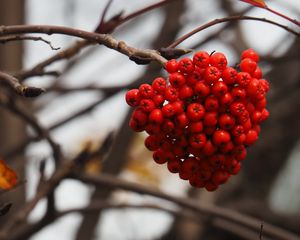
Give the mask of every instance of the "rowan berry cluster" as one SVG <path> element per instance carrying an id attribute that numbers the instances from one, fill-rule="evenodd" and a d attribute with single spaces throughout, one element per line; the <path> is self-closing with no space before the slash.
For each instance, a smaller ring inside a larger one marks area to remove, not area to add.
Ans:
<path id="1" fill-rule="evenodd" d="M 129 124 L 134 131 L 146 131 L 149 135 L 145 140 L 145 145 L 153 154 L 154 161 L 159 164 L 166 163 L 169 171 L 173 173 L 179 173 L 180 178 L 188 181 L 192 186 L 201 188 L 205 187 L 209 192 L 217 189 L 219 185 L 225 183 L 231 175 L 235 175 L 239 172 L 241 165 L 247 154 L 246 148 L 255 143 L 260 132 L 260 123 L 268 118 L 269 113 L 266 107 L 266 94 L 269 89 L 269 84 L 262 76 L 262 72 L 258 65 L 259 55 L 252 49 L 243 51 L 238 68 L 227 67 L 227 59 L 223 53 L 217 52 L 210 55 L 206 52 L 200 51 L 194 54 L 193 59 L 184 58 L 179 61 L 172 59 L 166 63 L 165 68 L 168 73 L 168 81 L 161 77 L 155 78 L 151 84 L 143 84 L 137 89 L 129 90 L 126 95 L 127 104 L 135 108 Z"/>

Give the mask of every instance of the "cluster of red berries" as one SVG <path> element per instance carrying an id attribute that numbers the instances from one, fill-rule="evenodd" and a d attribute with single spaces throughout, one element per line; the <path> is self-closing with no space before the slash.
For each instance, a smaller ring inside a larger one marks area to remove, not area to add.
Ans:
<path id="1" fill-rule="evenodd" d="M 127 104 L 135 108 L 129 124 L 134 131 L 146 131 L 149 135 L 145 140 L 145 145 L 153 154 L 154 161 L 159 164 L 167 163 L 168 170 L 173 173 L 179 173 L 180 179 L 189 180 L 190 185 L 201 188 L 205 187 L 209 192 L 217 189 L 219 185 L 225 183 L 230 176 L 239 173 L 241 162 L 247 155 L 246 148 L 257 141 L 260 130 L 260 123 L 268 118 L 269 113 L 266 107 L 266 94 L 269 89 L 269 84 L 262 76 L 262 72 L 258 65 L 259 55 L 251 48 L 242 53 L 240 62 L 237 66 L 240 70 L 227 66 L 227 60 L 224 54 L 217 52 L 210 55 L 204 51 L 196 52 L 192 59 L 184 58 L 179 61 L 172 59 L 166 63 L 165 68 L 168 73 L 168 81 L 161 77 L 155 78 L 151 84 L 143 84 L 137 89 L 129 90 L 126 95 Z"/>

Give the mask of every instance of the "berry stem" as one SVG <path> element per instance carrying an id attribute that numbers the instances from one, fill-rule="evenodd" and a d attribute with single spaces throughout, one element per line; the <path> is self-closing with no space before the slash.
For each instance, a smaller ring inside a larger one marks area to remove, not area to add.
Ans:
<path id="1" fill-rule="evenodd" d="M 184 35 L 175 41 L 166 48 L 174 48 L 184 41 L 192 36 L 197 33 L 210 27 L 221 23 L 233 21 L 247 20 L 251 20 L 265 22 L 280 27 L 293 34 L 299 37 L 300 37 L 300 33 L 286 26 L 268 19 L 248 16 L 232 16 L 223 18 L 219 19 L 216 19 L 198 27 Z"/>
<path id="2" fill-rule="evenodd" d="M 265 9 L 283 18 L 284 18 L 300 27 L 300 22 L 295 19 L 293 19 L 273 9 L 266 6 L 264 9 Z"/>

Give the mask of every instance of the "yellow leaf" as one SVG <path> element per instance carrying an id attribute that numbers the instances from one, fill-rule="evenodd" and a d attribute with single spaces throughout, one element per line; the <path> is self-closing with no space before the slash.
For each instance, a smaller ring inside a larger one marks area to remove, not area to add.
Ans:
<path id="1" fill-rule="evenodd" d="M 12 169 L 8 167 L 4 161 L 0 160 L 0 188 L 6 190 L 8 190 L 12 188 L 16 185 L 18 178 L 17 179 L 17 174 Z"/>
<path id="2" fill-rule="evenodd" d="M 255 6 L 263 8 L 267 7 L 267 6 L 264 0 L 239 0 L 247 3 L 248 3 Z"/>

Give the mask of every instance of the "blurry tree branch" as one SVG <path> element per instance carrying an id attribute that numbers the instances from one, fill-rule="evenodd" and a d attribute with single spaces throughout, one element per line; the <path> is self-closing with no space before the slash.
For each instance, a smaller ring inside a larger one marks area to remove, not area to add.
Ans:
<path id="1" fill-rule="evenodd" d="M 17 41 L 22 41 L 26 40 L 37 41 L 41 41 L 47 44 L 53 50 L 58 50 L 61 48 L 59 47 L 54 47 L 51 42 L 41 37 L 37 37 L 24 35 L 18 35 L 14 36 L 0 37 L 0 43 L 3 44 L 8 43 L 6 42 Z"/>
<path id="2" fill-rule="evenodd" d="M 7 84 L 18 94 L 21 96 L 28 97 L 36 97 L 40 95 L 40 94 L 44 92 L 44 90 L 40 88 L 25 86 L 20 83 L 18 79 L 13 76 L 1 71 L 0 72 L 0 80 L 4 81 Z"/>
<path id="3" fill-rule="evenodd" d="M 138 10 L 125 16 L 121 14 L 114 16 L 107 20 L 105 18 L 107 12 L 110 6 L 112 1 L 108 1 L 108 2 L 102 13 L 100 22 L 96 28 L 94 32 L 104 34 L 113 32 L 116 28 L 133 19 L 138 16 L 160 7 L 167 4 L 177 1 L 178 0 L 163 0 L 145 7 Z M 29 77 L 33 76 L 42 75 L 45 73 L 45 68 L 55 62 L 62 60 L 66 60 L 71 58 L 77 54 L 84 48 L 96 43 L 92 41 L 82 40 L 81 41 L 77 41 L 69 47 L 61 51 L 47 59 L 39 63 L 32 68 L 28 70 L 24 70 L 16 74 L 19 79 L 24 80 Z"/>

